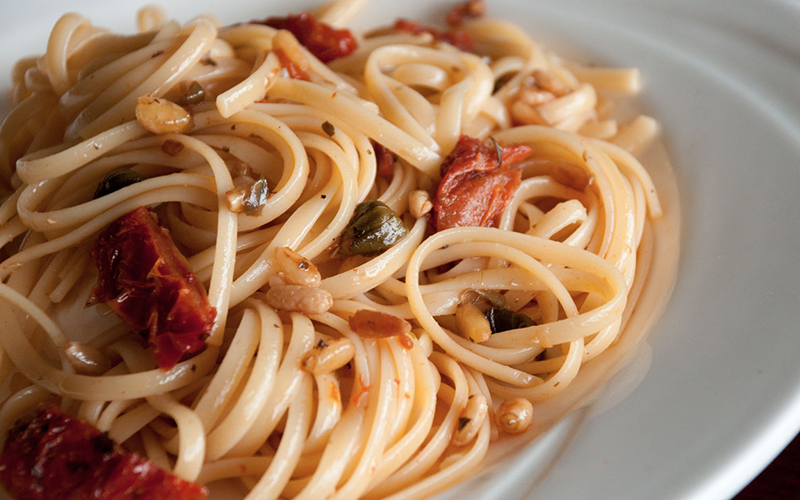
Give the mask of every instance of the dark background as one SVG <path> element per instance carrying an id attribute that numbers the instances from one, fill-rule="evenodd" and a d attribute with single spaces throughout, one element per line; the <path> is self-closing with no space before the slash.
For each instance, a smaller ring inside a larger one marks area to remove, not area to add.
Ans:
<path id="1" fill-rule="evenodd" d="M 800 434 L 789 445 L 758 477 L 736 496 L 733 500 L 771 500 L 800 498 Z"/>

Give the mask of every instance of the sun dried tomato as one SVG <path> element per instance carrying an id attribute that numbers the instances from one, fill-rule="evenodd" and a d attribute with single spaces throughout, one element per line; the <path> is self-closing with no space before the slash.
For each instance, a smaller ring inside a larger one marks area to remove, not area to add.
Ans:
<path id="1" fill-rule="evenodd" d="M 135 331 L 149 331 L 148 340 L 159 367 L 166 371 L 173 367 L 184 355 L 196 352 L 203 348 L 217 313 L 209 304 L 206 292 L 191 269 L 189 263 L 177 248 L 166 230 L 159 225 L 153 212 L 142 206 L 115 221 L 99 235 L 91 252 L 99 272 L 99 279 L 92 290 L 87 305 L 106 303 Z"/>
<path id="2" fill-rule="evenodd" d="M 310 77 L 306 71 L 289 58 L 285 51 L 280 48 L 274 50 L 274 51 L 282 67 L 286 69 L 290 78 L 310 81 Z"/>
<path id="3" fill-rule="evenodd" d="M 65 415 L 56 406 L 39 410 L 36 414 L 19 421 L 9 432 L 0 460 L 0 480 L 11 495 L 19 500 L 126 500 L 130 499 L 199 500 L 207 497 L 206 489 L 194 483 L 183 480 L 164 471 L 137 454 L 125 452 L 106 435 L 88 423 Z"/>
<path id="4" fill-rule="evenodd" d="M 371 143 L 375 152 L 376 157 L 377 169 L 376 174 L 378 177 L 382 177 L 388 180 L 393 177 L 394 169 L 394 164 L 397 160 L 397 156 L 387 148 L 381 144 L 371 139 Z"/>
<path id="5" fill-rule="evenodd" d="M 423 26 L 417 21 L 402 19 L 397 19 L 392 28 L 395 30 L 401 31 L 416 35 L 427 33 L 433 36 L 435 40 L 446 42 L 463 51 L 471 52 L 474 51 L 474 44 L 470 36 L 466 31 L 458 29 L 453 29 L 445 31 L 436 28 Z"/>
<path id="6" fill-rule="evenodd" d="M 469 0 L 453 7 L 448 13 L 446 17 L 447 24 L 452 28 L 459 26 L 466 20 L 476 19 L 485 16 L 485 5 L 483 0 Z"/>
<path id="7" fill-rule="evenodd" d="M 511 199 L 519 186 L 521 179 L 521 172 L 513 167 L 517 163 L 527 158 L 532 152 L 529 146 L 523 145 L 499 146 L 491 140 L 483 141 L 462 135 L 452 152 L 446 157 L 441 166 L 441 179 L 433 205 L 434 217 L 433 221 L 436 231 L 461 226 L 477 226 L 492 227 L 497 225 L 503 210 Z"/>
<path id="8" fill-rule="evenodd" d="M 292 15 L 284 17 L 271 17 L 261 21 L 254 21 L 250 23 L 266 25 L 278 29 L 285 29 L 291 32 L 297 39 L 304 46 L 321 61 L 325 63 L 350 54 L 356 50 L 358 45 L 356 39 L 348 29 L 336 29 L 325 23 L 318 21 L 309 13 L 305 12 L 298 15 Z"/>

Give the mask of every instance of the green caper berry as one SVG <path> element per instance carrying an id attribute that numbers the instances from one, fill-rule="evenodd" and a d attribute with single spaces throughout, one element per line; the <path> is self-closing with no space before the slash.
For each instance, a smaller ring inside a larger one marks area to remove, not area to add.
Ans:
<path id="1" fill-rule="evenodd" d="M 94 199 L 110 194 L 125 187 L 142 181 L 144 178 L 139 174 L 130 169 L 125 168 L 121 168 L 108 173 L 99 184 L 94 194 Z"/>
<path id="2" fill-rule="evenodd" d="M 492 307 L 486 310 L 484 314 L 491 327 L 492 333 L 496 333 L 535 325 L 532 319 L 523 313 L 516 313 L 508 309 Z"/>
<path id="3" fill-rule="evenodd" d="M 383 203 L 378 201 L 367 201 L 357 205 L 354 214 L 342 235 L 342 240 L 339 253 L 350 256 L 357 255 L 374 256 L 385 251 L 406 235 L 408 231 L 403 224 L 399 216 Z"/>

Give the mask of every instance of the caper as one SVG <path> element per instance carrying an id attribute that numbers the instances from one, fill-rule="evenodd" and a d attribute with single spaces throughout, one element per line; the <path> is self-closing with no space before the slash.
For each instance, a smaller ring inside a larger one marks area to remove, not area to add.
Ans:
<path id="1" fill-rule="evenodd" d="M 266 179 L 260 179 L 255 181 L 251 181 L 237 187 L 226 194 L 228 208 L 233 212 L 238 213 L 243 212 L 247 215 L 260 215 L 267 201 L 269 193 L 268 184 Z"/>
<path id="2" fill-rule="evenodd" d="M 535 325 L 534 321 L 529 317 L 522 313 L 516 313 L 508 309 L 494 307 L 486 310 L 484 314 L 490 325 L 492 333 L 496 333 L 515 329 L 533 326 Z"/>
<path id="3" fill-rule="evenodd" d="M 204 101 L 205 95 L 203 87 L 196 81 L 192 81 L 188 88 L 187 93 L 180 99 L 179 104 L 184 106 L 189 105 L 193 105 L 198 104 Z"/>
<path id="4" fill-rule="evenodd" d="M 403 224 L 399 216 L 395 213 L 384 203 L 372 200 L 360 203 L 356 207 L 354 214 L 342 235 L 341 245 L 339 251 L 344 255 L 350 256 L 357 255 L 374 256 L 385 251 L 406 235 L 408 231 Z"/>
<path id="5" fill-rule="evenodd" d="M 249 215 L 259 215 L 262 211 L 266 203 L 269 192 L 268 187 L 267 179 L 258 179 L 251 187 L 248 194 L 243 201 L 244 208 L 244 212 Z"/>
<path id="6" fill-rule="evenodd" d="M 141 175 L 130 169 L 125 168 L 121 168 L 108 173 L 99 184 L 94 194 L 94 199 L 96 199 L 114 192 L 127 186 L 140 182 L 145 179 Z"/>

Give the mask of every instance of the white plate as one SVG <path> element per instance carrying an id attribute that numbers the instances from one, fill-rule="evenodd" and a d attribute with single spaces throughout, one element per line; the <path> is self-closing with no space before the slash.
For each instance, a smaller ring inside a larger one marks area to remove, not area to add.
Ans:
<path id="1" fill-rule="evenodd" d="M 800 219 L 800 46 L 800 5 L 776 1 L 613 0 L 602 4 L 588 0 L 551 1 L 492 0 L 489 14 L 515 20 L 553 50 L 585 61 L 641 68 L 645 83 L 643 108 L 662 123 L 665 141 L 677 171 L 682 201 L 681 265 L 672 300 L 651 335 L 650 346 L 637 360 L 640 370 L 627 370 L 608 387 L 608 401 L 572 415 L 556 430 L 509 461 L 458 490 L 459 498 L 614 499 L 726 499 L 743 487 L 792 439 L 800 425 L 800 340 L 796 311 L 800 303 L 800 234 L 795 221 Z M 0 75 L 6 75 L 17 57 L 42 52 L 49 28 L 66 8 L 83 13 L 99 24 L 132 32 L 134 12 L 142 2 L 31 0 L 16 2 L 0 0 Z M 264 2 L 197 0 L 162 1 L 171 15 L 185 21 L 202 10 L 214 13 L 224 22 L 247 20 L 312 5 L 308 0 Z M 421 0 L 406 0 L 387 4 L 372 3 L 359 18 L 359 25 L 387 23 L 399 16 L 437 20 L 448 7 L 440 1 L 431 7 Z M 629 396 L 630 378 L 649 366 L 649 371 Z M 566 448 L 562 458 L 551 469 L 548 464 Z M 1 77 L 0 90 L 8 89 L 8 77 Z"/>

